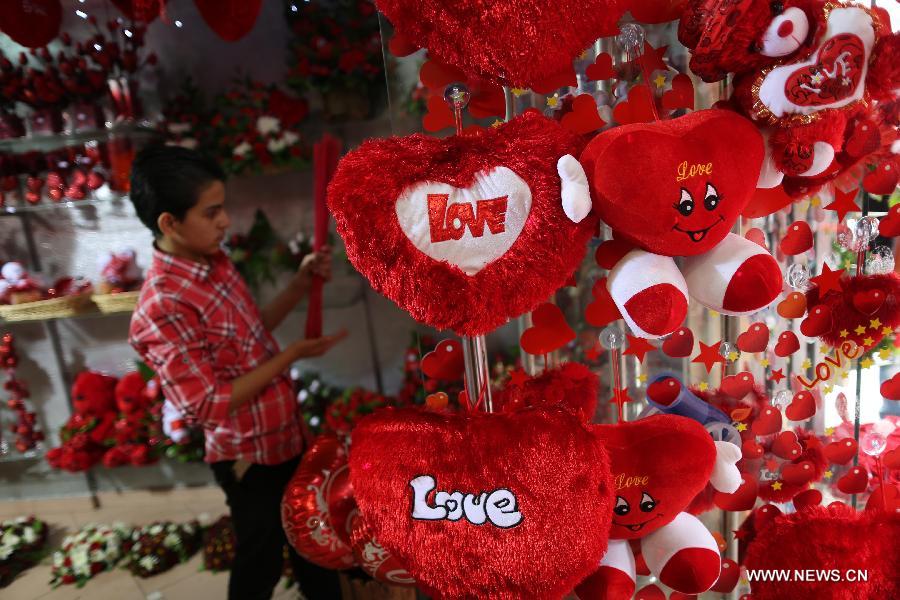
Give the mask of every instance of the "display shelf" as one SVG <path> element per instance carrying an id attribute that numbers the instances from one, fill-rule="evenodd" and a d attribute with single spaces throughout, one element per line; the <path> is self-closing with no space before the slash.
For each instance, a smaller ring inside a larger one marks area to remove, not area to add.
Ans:
<path id="1" fill-rule="evenodd" d="M 0 324 L 7 326 L 23 323 L 36 323 L 62 320 L 81 319 L 85 319 L 109 316 L 125 314 L 130 314 L 134 311 L 132 309 L 104 312 L 100 311 L 95 305 L 91 308 L 73 315 L 48 318 L 31 318 L 12 320 L 5 320 L 0 317 Z"/>
<path id="2" fill-rule="evenodd" d="M 69 210 L 75 208 L 80 208 L 114 203 L 124 201 L 128 199 L 128 195 L 122 193 L 109 190 L 101 193 L 93 192 L 90 197 L 80 200 L 65 200 L 58 202 L 54 202 L 47 200 L 43 200 L 36 204 L 30 204 L 22 202 L 0 206 L 0 216 L 37 212 L 45 212 L 62 209 Z"/>
<path id="3" fill-rule="evenodd" d="M 0 152 L 18 154 L 22 154 L 30 152 L 49 152 L 63 148 L 82 146 L 94 142 L 106 142 L 115 137 L 127 138 L 136 141 L 149 141 L 160 137 L 160 133 L 155 129 L 151 127 L 149 121 L 140 123 L 120 123 L 107 127 L 74 132 L 67 134 L 35 135 L 27 137 L 0 139 Z"/>
<path id="4" fill-rule="evenodd" d="M 12 463 L 30 460 L 41 460 L 45 455 L 45 449 L 42 444 L 37 447 L 23 453 L 16 450 L 12 449 L 4 453 L 0 453 L 0 464 L 5 463 Z"/>

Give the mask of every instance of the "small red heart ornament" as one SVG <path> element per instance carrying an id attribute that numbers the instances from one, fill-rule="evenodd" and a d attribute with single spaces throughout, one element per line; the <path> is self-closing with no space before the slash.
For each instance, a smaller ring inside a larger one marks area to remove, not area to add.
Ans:
<path id="1" fill-rule="evenodd" d="M 784 465 L 781 470 L 781 478 L 785 483 L 796 486 L 801 486 L 812 480 L 815 476 L 815 472 L 814 465 L 809 461 L 802 461 L 799 463 L 789 463 Z"/>
<path id="2" fill-rule="evenodd" d="M 821 504 L 823 497 L 822 493 L 816 489 L 808 489 L 794 496 L 793 501 L 795 507 L 797 510 L 813 506 L 818 506 Z"/>
<path id="3" fill-rule="evenodd" d="M 429 377 L 445 381 L 450 381 L 458 379 L 462 376 L 464 369 L 463 351 L 459 340 L 446 339 L 439 342 L 433 351 L 429 352 L 423 357 L 421 365 L 423 373 Z"/>
<path id="4" fill-rule="evenodd" d="M 804 221 L 797 221 L 790 226 L 787 233 L 781 241 L 780 246 L 781 252 L 786 255 L 791 256 L 797 255 L 807 251 L 813 246 L 813 237 L 811 229 L 808 223 Z"/>
<path id="5" fill-rule="evenodd" d="M 720 389 L 728 395 L 736 399 L 741 399 L 751 392 L 754 384 L 754 378 L 751 372 L 742 372 L 737 374 L 725 377 L 721 383 Z"/>
<path id="6" fill-rule="evenodd" d="M 807 305 L 807 300 L 805 295 L 799 292 L 790 292 L 786 298 L 777 305 L 777 311 L 779 315 L 787 319 L 798 318 L 805 314 Z"/>
<path id="7" fill-rule="evenodd" d="M 886 468 L 891 469 L 900 469 L 900 448 L 896 448 L 896 449 L 886 452 L 883 457 L 883 463 Z"/>
<path id="8" fill-rule="evenodd" d="M 813 416 L 816 412 L 816 404 L 815 399 L 810 391 L 802 390 L 795 394 L 791 402 L 786 408 L 784 413 L 788 420 L 795 421 L 800 421 L 805 420 Z"/>
<path id="9" fill-rule="evenodd" d="M 874 289 L 854 293 L 852 297 L 853 306 L 860 312 L 867 315 L 872 315 L 880 309 L 885 300 L 885 294 L 880 290 Z"/>
<path id="10" fill-rule="evenodd" d="M 883 382 L 880 387 L 880 392 L 883 398 L 890 400 L 900 400 L 900 373 L 897 373 L 887 380 Z"/>
<path id="11" fill-rule="evenodd" d="M 561 203 L 561 182 L 557 167 L 559 157 L 577 152 L 578 138 L 557 123 L 531 110 L 504 125 L 476 134 L 439 139 L 421 135 L 367 141 L 342 159 L 328 190 L 328 203 L 352 264 L 371 281 L 373 288 L 387 296 L 418 320 L 435 327 L 470 336 L 485 333 L 534 308 L 565 283 L 580 262 L 597 220 L 590 215 L 576 225 L 566 216 Z"/>
<path id="12" fill-rule="evenodd" d="M 613 66 L 613 60 L 610 54 L 605 52 L 597 55 L 595 62 L 587 67 L 586 71 L 586 75 L 590 81 L 601 81 L 611 79 L 618 76 Z"/>
<path id="13" fill-rule="evenodd" d="M 724 239 L 754 191 L 763 154 L 762 138 L 753 124 L 735 113 L 722 110 L 702 110 L 671 120 L 648 123 L 635 123 L 607 130 L 593 139 L 581 155 L 591 188 L 595 211 L 616 233 L 616 237 L 655 253 L 667 256 L 692 256 L 707 252 Z M 623 106 L 621 102 L 613 111 L 618 121 Z M 634 101 L 632 97 L 641 86 L 635 86 L 629 94 L 629 106 Z M 642 202 L 634 202 L 635 190 L 640 190 Z"/>
<path id="14" fill-rule="evenodd" d="M 856 494 L 864 492 L 868 486 L 868 482 L 869 476 L 868 471 L 863 467 L 857 466 L 852 468 L 838 480 L 837 485 L 838 489 L 843 492 L 849 494 Z"/>
<path id="15" fill-rule="evenodd" d="M 714 495 L 714 502 L 716 506 L 723 510 L 734 511 L 743 511 L 752 509 L 757 498 L 758 492 L 758 482 L 756 478 L 751 475 L 743 472 L 740 487 L 733 494 L 728 494 L 716 491 Z"/>
<path id="16" fill-rule="evenodd" d="M 575 339 L 575 331 L 568 325 L 560 308 L 552 303 L 544 303 L 537 307 L 532 314 L 533 326 L 525 330 L 521 336 L 520 343 L 523 349 L 530 354 L 540 355 L 547 354 L 562 347 L 571 341 Z"/>
<path id="17" fill-rule="evenodd" d="M 684 74 L 678 74 L 673 79 L 671 83 L 671 90 L 664 93 L 662 99 L 662 103 L 663 107 L 669 110 L 674 110 L 682 108 L 694 109 L 694 87 L 691 78 Z"/>
<path id="18" fill-rule="evenodd" d="M 665 339 L 662 345 L 662 351 L 667 355 L 671 357 L 686 357 L 691 355 L 694 347 L 694 338 L 692 330 L 687 327 L 681 327 L 673 332 L 670 336 Z"/>
<path id="19" fill-rule="evenodd" d="M 833 326 L 833 317 L 832 312 L 829 306 L 825 304 L 819 304 L 809 309 L 807 317 L 801 322 L 800 327 L 801 333 L 807 337 L 817 337 L 826 334 L 832 330 Z"/>
<path id="20" fill-rule="evenodd" d="M 664 377 L 650 384 L 647 389 L 647 393 L 648 397 L 658 404 L 665 406 L 669 406 L 678 396 L 681 392 L 682 387 L 680 382 L 676 379 L 672 377 Z"/>
<path id="21" fill-rule="evenodd" d="M 824 447 L 823 452 L 830 463 L 844 465 L 850 462 L 857 453 L 858 449 L 858 444 L 854 439 L 849 437 L 828 444 Z"/>
<path id="22" fill-rule="evenodd" d="M 782 416 L 780 411 L 775 407 L 766 404 L 760 411 L 757 417 L 751 425 L 751 432 L 755 435 L 761 436 L 768 435 L 779 432 L 782 426 Z"/>
<path id="23" fill-rule="evenodd" d="M 581 94 L 572 101 L 572 110 L 564 115 L 561 120 L 561 125 L 565 128 L 577 134 L 582 135 L 594 132 L 603 127 L 606 123 L 599 115 L 598 108 L 595 100 L 591 94 Z"/>
<path id="24" fill-rule="evenodd" d="M 742 446 L 742 457 L 746 460 L 751 460 L 761 458 L 764 454 L 764 448 L 753 438 L 748 438 L 743 441 Z"/>
<path id="25" fill-rule="evenodd" d="M 780 357 L 785 357 L 790 355 L 799 350 L 800 345 L 797 336 L 791 331 L 785 331 L 780 334 L 774 349 L 775 354 Z"/>
<path id="26" fill-rule="evenodd" d="M 879 163 L 874 170 L 866 174 L 862 182 L 863 187 L 869 194 L 882 195 L 891 194 L 897 187 L 899 181 L 900 183 L 900 162 L 895 159 L 887 158 Z"/>
<path id="27" fill-rule="evenodd" d="M 603 327 L 608 324 L 621 318 L 621 313 L 612 298 L 607 286 L 607 277 L 597 279 L 592 289 L 592 293 L 594 300 L 589 304 L 585 310 L 585 319 L 587 323 L 595 327 Z"/>
<path id="28" fill-rule="evenodd" d="M 721 568 L 720 574 L 718 579 L 710 591 L 728 594 L 735 588 L 740 577 L 740 565 L 731 559 L 723 558 Z"/>
<path id="29" fill-rule="evenodd" d="M 761 229 L 757 228 L 751 228 L 745 233 L 744 237 L 749 240 L 755 243 L 764 249 L 768 250 L 768 246 L 765 234 Z"/>
<path id="30" fill-rule="evenodd" d="M 362 419 L 354 430 L 350 458 L 351 481 L 363 521 L 380 545 L 403 564 L 413 577 L 446 598 L 500 597 L 507 598 L 561 598 L 595 568 L 606 549 L 612 509 L 612 489 L 607 455 L 600 440 L 569 413 L 558 409 L 529 409 L 511 413 L 451 415 L 413 409 L 384 409 Z"/>
<path id="31" fill-rule="evenodd" d="M 900 236 L 900 204 L 892 206 L 887 215 L 880 220 L 879 227 L 879 234 L 884 237 L 890 238 Z"/>
<path id="32" fill-rule="evenodd" d="M 774 439 L 771 446 L 771 452 L 780 458 L 787 460 L 793 460 L 799 457 L 802 451 L 802 448 L 797 438 L 797 435 L 792 431 L 782 431 Z"/>
<path id="33" fill-rule="evenodd" d="M 750 325 L 747 330 L 739 335 L 736 341 L 738 348 L 743 352 L 752 353 L 756 353 L 765 351 L 767 347 L 770 333 L 768 328 L 765 323 L 757 322 Z"/>
<path id="34" fill-rule="evenodd" d="M 632 87 L 628 93 L 627 99 L 619 101 L 615 106 L 613 110 L 613 115 L 614 121 L 620 125 L 634 124 L 639 123 L 649 123 L 654 121 L 653 106 L 654 100 L 653 95 L 648 86 L 643 84 L 639 84 Z"/>

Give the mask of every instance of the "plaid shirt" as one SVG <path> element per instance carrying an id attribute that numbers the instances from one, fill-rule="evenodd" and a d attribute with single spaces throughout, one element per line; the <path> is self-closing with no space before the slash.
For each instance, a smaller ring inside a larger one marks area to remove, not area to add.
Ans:
<path id="1" fill-rule="evenodd" d="M 130 343 L 144 360 L 158 373 L 164 394 L 190 421 L 202 425 L 205 434 L 206 462 L 241 459 L 256 464 L 278 464 L 299 455 L 303 446 L 301 415 L 290 378 L 284 373 L 270 383 L 256 398 L 242 405 L 232 414 L 229 407 L 233 380 L 247 373 L 279 352 L 278 345 L 263 325 L 260 314 L 242 278 L 223 252 L 211 258 L 208 265 L 188 260 L 154 249 L 153 262 L 148 271 L 130 327 Z"/>

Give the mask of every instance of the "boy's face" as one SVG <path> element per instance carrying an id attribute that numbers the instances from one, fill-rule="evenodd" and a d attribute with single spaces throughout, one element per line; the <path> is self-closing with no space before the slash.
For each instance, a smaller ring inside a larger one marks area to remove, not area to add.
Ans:
<path id="1" fill-rule="evenodd" d="M 174 242 L 184 249 L 194 254 L 204 256 L 210 256 L 217 253 L 230 225 L 230 220 L 224 207 L 225 195 L 225 187 L 222 181 L 213 181 L 200 192 L 197 203 L 185 214 L 184 219 L 180 221 L 174 220 L 169 229 L 165 234 L 170 236 Z"/>

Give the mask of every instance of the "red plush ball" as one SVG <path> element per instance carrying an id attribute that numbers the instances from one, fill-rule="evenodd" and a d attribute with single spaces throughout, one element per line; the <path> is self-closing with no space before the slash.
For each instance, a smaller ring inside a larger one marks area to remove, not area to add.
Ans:
<path id="1" fill-rule="evenodd" d="M 616 236 L 640 248 L 666 256 L 692 256 L 706 253 L 724 239 L 753 194 L 763 158 L 762 138 L 751 122 L 730 111 L 704 109 L 673 120 L 650 123 L 637 123 L 614 128 L 595 137 L 584 150 L 580 159 L 590 181 L 594 210 L 613 230 Z M 709 185 L 719 201 L 707 207 L 706 200 L 711 194 Z M 690 196 L 691 211 L 686 209 L 685 193 Z"/>
<path id="2" fill-rule="evenodd" d="M 589 216 L 576 225 L 563 212 L 557 160 L 566 154 L 577 155 L 580 148 L 576 136 L 532 110 L 499 127 L 480 134 L 439 139 L 418 134 L 400 138 L 370 140 L 343 158 L 328 189 L 328 203 L 352 264 L 379 290 L 418 320 L 440 329 L 451 329 L 462 335 L 481 335 L 534 308 L 565 283 L 581 261 L 597 220 Z"/>
<path id="3" fill-rule="evenodd" d="M 480 75 L 503 85 L 532 88 L 561 73 L 572 69 L 572 61 L 598 38 L 617 32 L 616 22 L 625 10 L 625 0 L 591 0 L 585 1 L 559 0 L 550 7 L 539 0 L 508 0 L 501 2 L 490 0 L 376 0 L 377 5 L 404 38 L 467 73 Z"/>
<path id="4" fill-rule="evenodd" d="M 784 462 L 782 466 L 782 473 L 785 465 L 792 464 L 811 463 L 813 471 L 808 482 L 801 485 L 793 484 L 780 479 L 782 484 L 777 490 L 772 486 L 772 482 L 760 482 L 758 493 L 760 499 L 767 502 L 786 503 L 809 487 L 809 483 L 814 483 L 820 481 L 828 467 L 828 461 L 824 453 L 823 446 L 816 435 L 802 428 L 798 427 L 794 429 L 797 439 L 802 449 L 801 455 L 789 462 Z M 771 452 L 771 442 L 763 444 L 767 451 Z M 742 463 L 741 467 L 748 466 Z M 751 471 L 756 472 L 755 468 Z"/>
<path id="5" fill-rule="evenodd" d="M 499 412 L 511 412 L 528 407 L 559 407 L 567 410 L 578 416 L 582 422 L 587 423 L 593 419 L 596 408 L 600 382 L 599 377 L 587 367 L 579 363 L 571 362 L 554 369 L 548 369 L 539 375 L 528 379 L 520 385 L 509 384 L 492 398 L 495 410 Z"/>
<path id="6" fill-rule="evenodd" d="M 75 412 L 84 415 L 101 416 L 108 412 L 114 412 L 116 408 L 116 399 L 115 394 L 117 378 L 90 371 L 84 371 L 77 376 L 71 391 L 71 395 Z"/>
<path id="7" fill-rule="evenodd" d="M 795 513 L 777 517 L 766 526 L 757 529 L 756 537 L 748 548 L 745 564 L 748 569 L 766 569 L 789 570 L 792 576 L 789 581 L 756 581 L 751 584 L 753 600 L 781 600 L 788 598 L 799 600 L 815 600 L 827 598 L 834 600 L 851 600 L 900 597 L 900 555 L 897 551 L 897 540 L 900 535 L 900 514 L 877 511 L 857 512 L 844 504 L 825 507 L 814 506 Z M 819 580 L 801 581 L 794 574 L 794 570 L 829 571 L 828 577 L 838 576 L 845 580 Z M 847 570 L 866 570 L 866 580 L 847 581 Z"/>
<path id="8" fill-rule="evenodd" d="M 147 399 L 144 393 L 146 385 L 142 375 L 136 371 L 124 375 L 117 383 L 115 389 L 116 404 L 119 411 L 126 414 L 131 414 L 139 412 L 147 407 Z"/>
<path id="9" fill-rule="evenodd" d="M 833 346 L 840 346 L 843 342 L 852 341 L 861 347 L 866 338 L 871 338 L 872 342 L 865 347 L 875 347 L 885 335 L 884 329 L 893 330 L 900 326 L 900 277 L 895 273 L 854 276 L 845 276 L 839 280 L 841 291 L 829 290 L 821 298 L 817 288 L 812 288 L 807 294 L 807 306 L 814 306 L 820 303 L 829 306 L 834 324 L 830 331 L 820 336 L 823 341 Z M 873 319 L 878 319 L 882 324 L 878 327 L 870 327 Z M 861 326 L 866 330 L 861 334 L 855 330 Z M 846 335 L 840 335 L 846 331 Z"/>
<path id="10" fill-rule="evenodd" d="M 607 456 L 599 440 L 572 415 L 559 409 L 528 409 L 509 414 L 447 415 L 413 409 L 385 409 L 363 419 L 354 430 L 350 459 L 351 480 L 363 520 L 380 545 L 405 565 L 416 580 L 439 592 L 441 598 L 560 599 L 595 568 L 606 549 L 612 506 Z"/>

